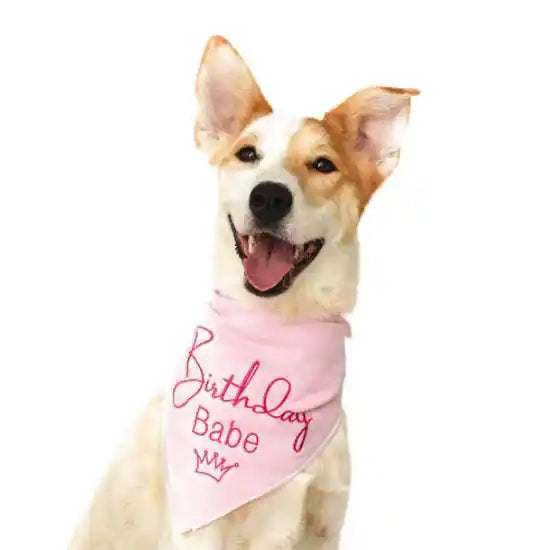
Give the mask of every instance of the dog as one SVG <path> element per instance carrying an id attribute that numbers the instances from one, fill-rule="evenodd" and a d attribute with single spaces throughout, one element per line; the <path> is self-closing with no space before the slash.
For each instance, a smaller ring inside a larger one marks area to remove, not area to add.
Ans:
<path id="1" fill-rule="evenodd" d="M 346 509 L 350 482 L 350 465 L 345 422 L 340 400 L 343 377 L 343 343 L 348 329 L 343 317 L 356 303 L 359 255 L 356 227 L 371 197 L 397 166 L 403 134 L 408 122 L 411 99 L 418 90 L 376 86 L 359 91 L 320 118 L 288 118 L 273 111 L 241 56 L 227 40 L 216 35 L 207 42 L 196 80 L 198 111 L 195 129 L 196 145 L 219 170 L 219 197 L 214 256 L 214 297 L 209 324 L 197 326 L 184 367 L 177 375 L 172 391 L 153 399 L 136 424 L 101 483 L 69 546 L 70 550 L 240 550 L 337 550 Z M 250 361 L 249 348 L 266 360 Z"/>

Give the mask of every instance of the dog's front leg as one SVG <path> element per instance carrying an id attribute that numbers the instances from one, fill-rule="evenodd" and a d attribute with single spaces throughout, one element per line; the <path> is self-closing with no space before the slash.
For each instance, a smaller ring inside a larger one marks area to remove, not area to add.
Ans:
<path id="1" fill-rule="evenodd" d="M 314 480 L 308 491 L 306 506 L 306 524 L 303 538 L 294 550 L 337 550 L 339 545 L 340 533 L 344 520 L 348 500 L 350 480 L 350 463 L 345 422 L 345 418 L 334 437 L 320 457 L 312 466 L 311 470 L 314 475 Z"/>
<path id="2" fill-rule="evenodd" d="M 274 491 L 251 503 L 243 511 L 246 515 L 246 519 L 243 525 L 243 532 L 248 535 L 249 543 L 248 550 L 292 550 L 296 548 L 304 533 L 307 494 L 310 486 L 313 481 L 313 476 L 306 470 L 293 478 L 284 485 Z"/>
<path id="3" fill-rule="evenodd" d="M 297 545 L 296 550 L 337 550 L 339 546 L 340 534 L 344 519 L 348 497 L 348 489 L 343 487 L 337 491 L 325 492 L 312 488 L 308 497 L 308 511 L 306 515 L 306 524 L 304 536 L 301 542 Z"/>

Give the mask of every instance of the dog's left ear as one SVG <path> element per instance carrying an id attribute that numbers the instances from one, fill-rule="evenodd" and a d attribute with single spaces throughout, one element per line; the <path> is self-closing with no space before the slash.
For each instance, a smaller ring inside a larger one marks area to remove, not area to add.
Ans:
<path id="1" fill-rule="evenodd" d="M 408 122 L 411 96 L 419 94 L 419 90 L 384 87 L 371 87 L 360 91 L 326 114 L 324 120 L 340 135 L 361 173 L 367 162 L 374 165 L 378 174 L 377 181 L 377 186 L 392 173 L 398 162 L 402 138 Z"/>
<path id="2" fill-rule="evenodd" d="M 219 36 L 213 36 L 208 42 L 204 51 L 196 82 L 196 94 L 198 102 L 198 111 L 195 129 L 195 140 L 198 147 L 212 157 L 219 149 L 229 145 L 251 121 L 272 111 L 271 107 L 265 99 L 250 70 L 239 54 L 227 40 Z"/>

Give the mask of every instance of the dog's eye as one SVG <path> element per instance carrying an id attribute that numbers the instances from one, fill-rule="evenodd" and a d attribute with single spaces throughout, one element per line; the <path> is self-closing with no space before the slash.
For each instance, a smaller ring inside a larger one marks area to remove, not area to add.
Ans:
<path id="1" fill-rule="evenodd" d="M 253 146 L 245 146 L 238 150 L 235 155 L 241 162 L 245 162 L 250 163 L 259 160 L 259 156 L 256 150 Z"/>
<path id="2" fill-rule="evenodd" d="M 317 171 L 323 173 L 331 173 L 338 170 L 335 165 L 329 158 L 323 157 L 318 157 L 311 165 L 312 168 Z"/>

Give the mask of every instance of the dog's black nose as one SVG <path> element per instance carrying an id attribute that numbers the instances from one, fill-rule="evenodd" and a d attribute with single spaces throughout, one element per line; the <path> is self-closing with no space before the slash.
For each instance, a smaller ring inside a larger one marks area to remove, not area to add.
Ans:
<path id="1" fill-rule="evenodd" d="M 258 184 L 252 191 L 249 198 L 249 207 L 255 219 L 263 225 L 268 225 L 280 221 L 283 217 L 287 215 L 291 208 L 293 199 L 290 191 L 285 185 L 268 181 Z"/>

